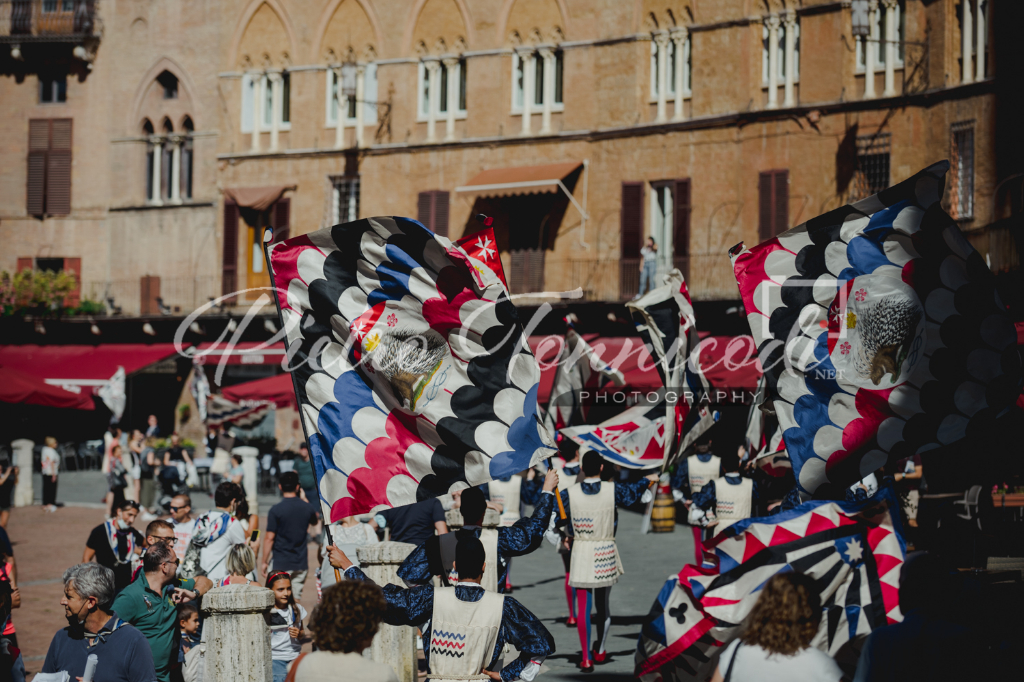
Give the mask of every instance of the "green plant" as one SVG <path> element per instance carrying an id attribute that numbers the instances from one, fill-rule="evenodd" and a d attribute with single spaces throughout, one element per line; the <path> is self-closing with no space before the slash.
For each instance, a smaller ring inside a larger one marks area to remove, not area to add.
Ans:
<path id="1" fill-rule="evenodd" d="M 81 300 L 78 306 L 72 310 L 72 314 L 85 315 L 103 315 L 107 309 L 103 303 L 86 298 Z"/>
<path id="2" fill-rule="evenodd" d="M 30 314 L 41 316 L 58 316 L 64 312 L 63 300 L 77 288 L 77 280 L 75 274 L 66 270 L 59 272 L 24 270 L 12 275 L 5 271 L 0 272 L 0 310 L 2 315 Z"/>

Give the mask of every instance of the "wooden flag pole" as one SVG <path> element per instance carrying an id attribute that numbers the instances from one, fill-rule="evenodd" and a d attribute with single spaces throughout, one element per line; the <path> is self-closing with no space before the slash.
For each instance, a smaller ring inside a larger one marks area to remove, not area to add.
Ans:
<path id="1" fill-rule="evenodd" d="M 294 372 L 289 369 L 296 398 L 296 403 L 299 408 L 299 419 L 307 448 L 311 455 L 310 464 L 314 469 L 314 477 L 317 495 L 320 500 L 321 512 L 323 516 L 324 530 L 328 546 L 333 546 L 333 539 L 329 527 L 329 510 L 324 509 L 323 500 L 319 491 L 319 484 L 312 458 L 312 449 L 309 444 L 309 437 L 303 412 L 299 403 L 299 394 L 297 382 Z M 273 238 L 273 231 L 272 227 L 267 227 L 263 234 L 263 250 L 265 261 L 271 284 L 271 288 L 277 312 L 278 321 L 281 326 L 280 333 L 287 339 L 286 329 L 281 311 L 281 307 L 273 269 L 269 252 L 269 246 Z M 334 570 L 336 582 L 340 583 L 342 579 L 341 571 L 335 566 Z M 288 351 L 286 340 L 286 359 Z"/>

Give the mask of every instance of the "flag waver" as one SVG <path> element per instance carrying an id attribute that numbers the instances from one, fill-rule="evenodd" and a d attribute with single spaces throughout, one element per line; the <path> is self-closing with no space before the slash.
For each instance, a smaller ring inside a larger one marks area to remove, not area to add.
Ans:
<path id="1" fill-rule="evenodd" d="M 884 465 L 985 432 L 1010 409 L 1020 391 L 1021 371 L 1013 324 L 995 289 L 994 275 L 939 204 L 948 163 L 943 161 L 874 196 L 830 212 L 747 250 L 738 245 L 732 252 L 734 271 L 799 487 L 806 493 L 841 499 L 844 488 Z"/>
<path id="2" fill-rule="evenodd" d="M 273 244 L 268 251 L 283 324 L 287 332 L 298 402 L 310 444 L 322 502 L 332 521 L 378 508 L 399 506 L 519 472 L 553 452 L 542 438 L 535 414 L 539 371 L 505 287 L 491 268 L 478 267 L 462 249 L 410 219 L 380 216 L 340 225 Z"/>

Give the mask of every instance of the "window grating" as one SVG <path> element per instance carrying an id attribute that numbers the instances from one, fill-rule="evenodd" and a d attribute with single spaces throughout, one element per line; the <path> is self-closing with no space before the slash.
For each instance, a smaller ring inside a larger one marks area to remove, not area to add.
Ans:
<path id="1" fill-rule="evenodd" d="M 857 152 L 857 166 L 850 201 L 855 201 L 869 197 L 887 188 L 890 184 L 890 167 L 891 133 L 879 133 L 874 135 L 858 136 L 856 140 Z"/>
<path id="2" fill-rule="evenodd" d="M 956 220 L 968 220 L 973 218 L 974 198 L 974 120 L 954 123 L 951 127 L 950 160 L 951 164 L 950 177 L 950 216 Z"/>

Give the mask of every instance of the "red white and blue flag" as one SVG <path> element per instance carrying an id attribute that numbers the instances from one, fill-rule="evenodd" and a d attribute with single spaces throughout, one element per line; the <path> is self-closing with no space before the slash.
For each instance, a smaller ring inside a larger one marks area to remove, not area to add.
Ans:
<path id="1" fill-rule="evenodd" d="M 820 498 L 842 499 L 845 488 L 884 465 L 987 432 L 1009 411 L 1020 392 L 1021 372 L 1014 327 L 996 291 L 994 276 L 940 205 L 948 162 L 941 162 L 874 196 L 824 214 L 752 248 L 735 247 L 731 253 L 735 274 L 799 488 Z"/>
<path id="2" fill-rule="evenodd" d="M 332 522 L 353 514 L 402 505 L 518 473 L 555 452 L 543 437 L 535 414 L 540 373 L 503 282 L 481 250 L 472 259 L 463 249 L 412 220 L 398 217 L 375 217 L 325 229 L 270 245 L 269 257 L 297 390 L 297 398 L 309 441 L 322 504 Z"/>
<path id="3" fill-rule="evenodd" d="M 628 469 L 649 469 L 662 467 L 665 455 L 665 422 L 666 405 L 663 401 L 653 406 L 645 402 L 632 407 L 598 425 L 584 425 L 562 428 L 560 433 L 579 445 L 581 454 L 591 450 L 599 453 L 604 459 Z"/>
<path id="4" fill-rule="evenodd" d="M 900 572 L 906 556 L 896 496 L 889 486 L 867 501 L 855 502 L 812 501 L 769 517 L 748 519 L 735 523 L 704 546 L 718 562 L 712 569 L 689 565 L 666 581 L 643 625 L 635 658 L 635 675 L 643 680 L 707 680 L 713 672 L 714 654 L 740 633 L 742 623 L 752 610 L 765 583 L 775 574 L 792 571 L 808 575 L 818 584 L 822 606 L 821 621 L 812 645 L 833 656 L 846 642 L 882 626 L 903 620 L 898 601 Z"/>

